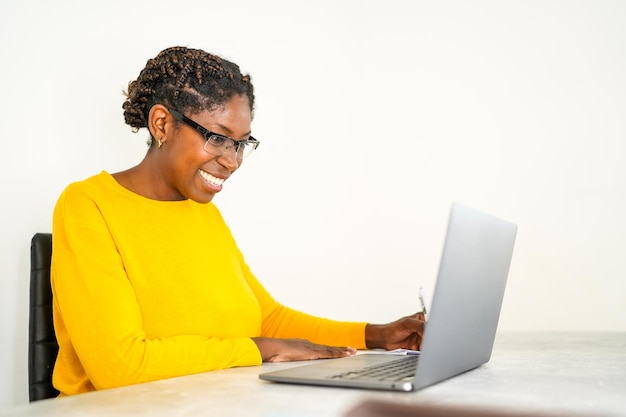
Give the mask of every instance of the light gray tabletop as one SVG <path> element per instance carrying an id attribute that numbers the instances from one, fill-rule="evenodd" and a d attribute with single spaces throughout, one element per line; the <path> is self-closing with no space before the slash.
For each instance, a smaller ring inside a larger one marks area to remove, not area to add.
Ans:
<path id="1" fill-rule="evenodd" d="M 284 417 L 341 416 L 365 399 L 372 399 L 407 404 L 428 404 L 446 406 L 481 407 L 504 409 L 549 411 L 558 415 L 615 416 L 626 416 L 626 333 L 499 333 L 490 362 L 474 370 L 417 392 L 399 393 L 291 385 L 266 382 L 258 379 L 259 372 L 269 369 L 298 365 L 302 363 L 265 364 L 261 367 L 238 368 L 194 375 L 58 399 L 45 400 L 0 411 L 0 416 L 156 416 L 194 416 L 198 415 Z"/>

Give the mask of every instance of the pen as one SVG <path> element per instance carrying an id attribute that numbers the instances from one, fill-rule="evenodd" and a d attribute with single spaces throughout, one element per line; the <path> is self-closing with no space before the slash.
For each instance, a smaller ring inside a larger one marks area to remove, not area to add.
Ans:
<path id="1" fill-rule="evenodd" d="M 426 316 L 427 312 L 426 306 L 424 300 L 423 292 L 423 288 L 421 286 L 419 289 L 419 296 L 418 294 L 420 304 L 422 309 L 422 313 Z"/>

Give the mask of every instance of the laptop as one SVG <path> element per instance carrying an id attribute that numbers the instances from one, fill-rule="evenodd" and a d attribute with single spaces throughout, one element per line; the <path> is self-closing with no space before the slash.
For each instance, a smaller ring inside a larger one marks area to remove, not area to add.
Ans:
<path id="1" fill-rule="evenodd" d="M 451 210 L 435 288 L 419 354 L 396 355 L 383 353 L 362 353 L 344 358 L 319 360 L 309 364 L 260 373 L 259 378 L 263 380 L 286 383 L 402 391 L 413 391 L 429 386 L 480 366 L 490 360 L 494 342 L 517 231 L 517 225 L 459 203 L 453 203 Z M 401 374 L 391 377 L 381 377 L 380 368 L 393 367 Z"/>

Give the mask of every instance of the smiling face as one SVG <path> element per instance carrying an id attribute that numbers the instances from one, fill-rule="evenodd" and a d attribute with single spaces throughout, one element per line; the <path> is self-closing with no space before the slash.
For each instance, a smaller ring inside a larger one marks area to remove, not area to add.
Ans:
<path id="1" fill-rule="evenodd" d="M 214 195 L 222 190 L 224 182 L 239 168 L 241 162 L 232 150 L 218 156 L 205 151 L 204 147 L 206 140 L 202 134 L 187 124 L 177 121 L 163 105 L 155 105 L 151 111 L 149 125 L 152 135 L 163 143 L 161 147 L 154 147 L 148 152 L 147 159 L 151 161 L 151 192 L 147 193 L 153 198 L 171 201 L 189 199 L 201 203 L 208 203 L 213 199 Z M 252 114 L 248 98 L 244 96 L 235 96 L 217 109 L 184 114 L 211 132 L 229 137 L 237 141 L 248 139 L 250 135 Z"/>

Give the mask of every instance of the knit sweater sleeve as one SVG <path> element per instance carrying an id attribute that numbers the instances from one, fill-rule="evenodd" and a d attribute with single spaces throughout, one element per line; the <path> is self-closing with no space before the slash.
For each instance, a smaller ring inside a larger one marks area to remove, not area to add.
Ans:
<path id="1" fill-rule="evenodd" d="M 315 343 L 333 346 L 349 346 L 359 349 L 366 349 L 365 334 L 366 322 L 353 322 L 332 320 L 307 314 L 281 304 L 275 300 L 244 264 L 248 283 L 254 292 L 261 307 L 263 320 L 262 325 L 262 335 L 267 337 L 284 338 L 303 338 Z"/>

